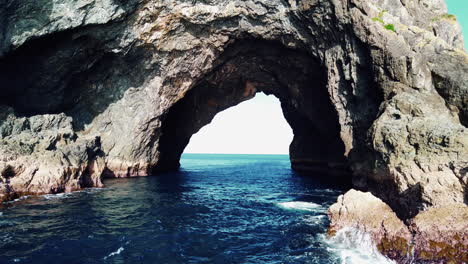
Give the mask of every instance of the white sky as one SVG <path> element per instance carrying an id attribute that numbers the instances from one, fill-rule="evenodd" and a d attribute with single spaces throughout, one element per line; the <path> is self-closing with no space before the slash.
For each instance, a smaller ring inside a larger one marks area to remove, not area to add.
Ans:
<path id="1" fill-rule="evenodd" d="M 252 154 L 288 154 L 289 145 L 293 137 L 292 131 L 285 119 L 282 112 L 279 100 L 273 96 L 268 96 L 262 93 L 258 93 L 255 97 L 236 106 L 230 108 L 217 114 L 211 123 L 202 128 L 198 133 L 193 135 L 184 153 Z"/>

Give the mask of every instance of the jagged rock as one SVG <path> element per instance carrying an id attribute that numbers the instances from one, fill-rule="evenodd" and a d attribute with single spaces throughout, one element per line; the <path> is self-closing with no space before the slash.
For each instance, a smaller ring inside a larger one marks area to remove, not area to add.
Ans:
<path id="1" fill-rule="evenodd" d="M 96 187 L 101 186 L 101 174 L 104 168 L 104 162 L 101 155 L 99 138 L 87 139 L 83 137 L 78 139 L 73 131 L 71 118 L 63 114 L 34 116 L 30 117 L 16 117 L 11 109 L 3 108 L 4 119 L 0 124 L 0 151 L 2 159 L 0 159 L 0 180 L 1 188 L 0 199 L 10 199 L 29 194 L 53 193 L 78 190 L 85 187 Z"/>
<path id="2" fill-rule="evenodd" d="M 370 235 L 378 250 L 386 256 L 400 263 L 466 263 L 468 259 L 468 206 L 460 203 L 431 208 L 420 213 L 412 219 L 408 221 L 408 225 L 401 221 L 388 205 L 370 193 L 350 189 L 346 194 L 339 196 L 337 202 L 329 208 L 328 215 L 330 220 L 329 235 L 333 236 L 340 230 L 346 228 L 354 228 Z"/>
<path id="3" fill-rule="evenodd" d="M 406 261 L 410 256 L 412 249 L 411 243 L 412 239 L 412 234 L 408 228 L 397 216 L 388 205 L 378 198 L 367 192 L 363 192 L 355 190 L 350 190 L 345 194 L 339 196 L 337 202 L 330 207 L 328 211 L 328 215 L 330 220 L 329 235 L 332 236 L 338 231 L 344 228 L 353 228 L 369 234 L 381 252 L 392 259 L 402 262 Z"/>
<path id="4" fill-rule="evenodd" d="M 406 92 L 402 92 L 381 105 L 385 110 L 376 121 L 370 131 L 373 139 L 373 146 L 378 152 L 381 160 L 385 165 L 370 177 L 377 184 L 370 188 L 379 193 L 384 200 L 394 207 L 403 207 L 399 214 L 404 218 L 414 216 L 427 205 L 436 206 L 457 202 L 463 203 L 468 179 L 466 173 L 468 165 L 468 152 L 466 148 L 468 144 L 468 130 L 455 122 L 459 118 L 447 109 L 444 100 L 429 93 L 416 96 Z M 396 192 L 414 198 L 402 200 L 398 197 L 393 197 L 394 190 L 385 190 L 385 188 L 396 188 Z"/>
<path id="5" fill-rule="evenodd" d="M 414 234 L 414 245 L 416 258 L 423 261 L 439 263 L 468 263 L 468 206 L 461 204 L 452 204 L 439 208 L 431 208 L 426 211 L 419 213 L 415 218 L 411 220 L 411 227 Z"/>
<path id="6" fill-rule="evenodd" d="M 0 191 L 3 197 L 22 194 L 64 191 L 100 185 L 100 177 L 118 177 L 141 176 L 178 167 L 180 156 L 193 133 L 211 121 L 216 113 L 250 98 L 259 90 L 280 98 L 284 114 L 295 135 L 290 150 L 292 166 L 296 170 L 338 171 L 342 181 L 348 181 L 352 172 L 354 186 L 362 190 L 370 190 L 389 205 L 403 219 L 410 218 L 429 207 L 466 202 L 468 186 L 468 55 L 462 50 L 463 40 L 457 20 L 448 14 L 444 0 L 410 1 L 318 0 L 252 0 L 242 1 L 212 0 L 190 1 L 116 0 L 96 1 L 42 0 L 12 1 L 0 0 L 0 81 L 1 163 Z"/>

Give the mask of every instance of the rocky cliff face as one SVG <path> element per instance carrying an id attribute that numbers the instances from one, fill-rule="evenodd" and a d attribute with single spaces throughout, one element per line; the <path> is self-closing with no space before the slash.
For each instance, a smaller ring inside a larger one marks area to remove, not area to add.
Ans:
<path id="1" fill-rule="evenodd" d="M 458 204 L 465 206 L 468 197 L 468 56 L 464 51 L 460 27 L 453 16 L 449 15 L 443 0 L 408 1 L 316 0 L 259 0 L 237 1 L 211 0 L 190 1 L 114 0 L 53 0 L 0 0 L 0 106 L 0 196 L 4 199 L 27 193 L 42 193 L 68 191 L 90 186 L 101 186 L 101 177 L 122 177 L 141 176 L 178 167 L 179 158 L 191 135 L 210 122 L 216 113 L 247 99 L 260 91 L 277 96 L 281 101 L 284 114 L 295 135 L 290 150 L 292 166 L 298 170 L 321 170 L 352 173 L 354 187 L 370 191 L 389 205 L 401 219 L 409 219 L 427 208 Z"/>

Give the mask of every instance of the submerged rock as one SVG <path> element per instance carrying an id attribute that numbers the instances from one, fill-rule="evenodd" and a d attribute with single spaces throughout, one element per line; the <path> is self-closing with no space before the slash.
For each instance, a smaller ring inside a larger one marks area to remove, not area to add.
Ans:
<path id="1" fill-rule="evenodd" d="M 289 150 L 293 169 L 304 171 L 335 172 L 338 181 L 350 181 L 350 173 L 355 188 L 371 191 L 388 205 L 400 219 L 410 219 L 427 208 L 466 203 L 468 184 L 468 56 L 463 49 L 463 40 L 457 20 L 449 14 L 443 0 L 417 1 L 266 0 L 244 1 L 211 0 L 113 1 L 25 0 L 0 4 L 0 80 L 2 95 L 0 99 L 0 197 L 4 199 L 28 193 L 60 192 L 101 185 L 101 178 L 141 176 L 178 168 L 180 156 L 193 134 L 210 122 L 216 113 L 251 98 L 258 92 L 273 94 L 280 99 L 284 114 L 295 135 Z"/>

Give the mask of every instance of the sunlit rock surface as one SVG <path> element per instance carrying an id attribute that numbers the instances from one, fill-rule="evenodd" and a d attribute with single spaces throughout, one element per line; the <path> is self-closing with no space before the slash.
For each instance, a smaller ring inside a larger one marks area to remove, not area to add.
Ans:
<path id="1" fill-rule="evenodd" d="M 452 204 L 441 207 L 434 207 L 420 213 L 412 219 L 408 220 L 406 224 L 400 220 L 388 205 L 370 193 L 351 190 L 345 194 L 338 197 L 338 201 L 329 208 L 328 213 L 330 221 L 329 236 L 333 236 L 341 229 L 352 228 L 368 233 L 380 252 L 399 263 L 427 263 L 463 263 L 468 261 L 468 206 L 461 204 Z"/>
<path id="2" fill-rule="evenodd" d="M 427 208 L 467 202 L 468 178 L 468 56 L 463 50 L 463 37 L 455 17 L 448 15 L 444 0 L 419 1 L 349 0 L 230 1 L 216 0 L 192 1 L 119 1 L 115 0 L 95 1 L 42 0 L 4 1 L 0 2 L 0 81 L 1 85 L 0 146 L 0 196 L 4 199 L 24 194 L 70 191 L 89 186 L 100 186 L 102 177 L 142 176 L 177 168 L 180 156 L 191 135 L 210 122 L 216 113 L 250 98 L 258 91 L 276 95 L 281 101 L 284 114 L 295 135 L 290 151 L 293 168 L 300 171 L 336 172 L 338 181 L 347 181 L 352 173 L 354 188 L 371 191 L 391 207 L 401 219 L 411 218 Z"/>
<path id="3" fill-rule="evenodd" d="M 421 260 L 431 262 L 438 261 L 444 263 L 468 263 L 468 206 L 460 204 L 454 204 L 436 208 L 430 208 L 429 210 L 419 213 L 410 223 L 411 229 L 414 234 L 414 238 L 415 258 Z"/>
<path id="4" fill-rule="evenodd" d="M 369 234 L 379 250 L 383 253 L 391 258 L 402 262 L 406 261 L 412 250 L 411 245 L 412 235 L 406 225 L 396 215 L 389 206 L 371 194 L 367 192 L 366 193 L 354 190 L 350 190 L 345 194 L 338 197 L 338 201 L 329 208 L 328 213 L 330 221 L 329 235 L 333 236 L 340 230 L 346 228 L 353 228 Z"/>

